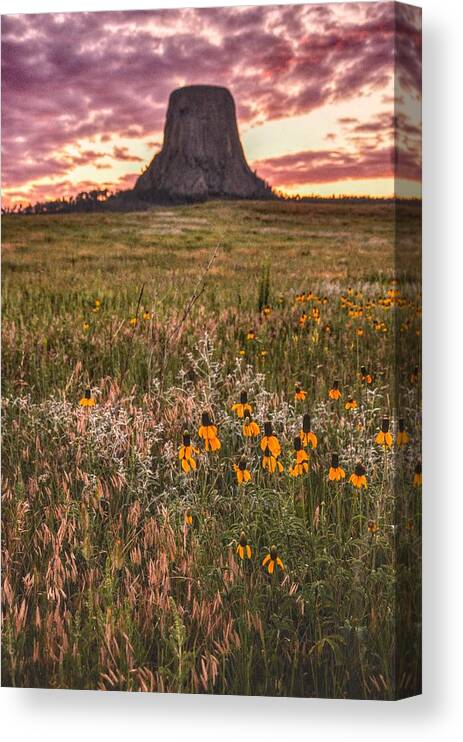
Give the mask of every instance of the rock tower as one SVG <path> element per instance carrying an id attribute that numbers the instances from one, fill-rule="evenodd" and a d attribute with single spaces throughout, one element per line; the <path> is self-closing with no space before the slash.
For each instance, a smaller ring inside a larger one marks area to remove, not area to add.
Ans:
<path id="1" fill-rule="evenodd" d="M 180 88 L 172 92 L 169 99 L 162 150 L 156 154 L 147 169 L 137 180 L 134 189 L 134 194 L 146 201 L 171 203 L 206 200 L 210 198 L 268 199 L 274 196 L 271 188 L 250 169 L 246 161 L 238 133 L 234 100 L 227 88 L 205 85 L 195 85 Z"/>

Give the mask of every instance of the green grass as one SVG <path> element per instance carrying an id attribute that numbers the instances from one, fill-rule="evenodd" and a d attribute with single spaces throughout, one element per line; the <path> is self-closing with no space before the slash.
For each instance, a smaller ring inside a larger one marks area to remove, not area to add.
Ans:
<path id="1" fill-rule="evenodd" d="M 216 203 L 130 214 L 3 218 L 3 681 L 6 685 L 391 699 L 419 689 L 419 631 L 420 489 L 411 485 L 420 450 L 420 395 L 411 371 L 419 363 L 419 211 L 410 206 L 401 214 L 399 247 L 392 204 Z M 243 438 L 241 423 L 230 410 L 245 387 L 259 425 L 270 418 L 282 445 L 283 475 L 272 475 L 262 469 L 259 441 Z M 320 445 L 310 453 L 310 472 L 296 479 L 287 475 L 294 462 L 293 440 L 308 410 Z M 373 442 L 384 414 L 390 418 L 395 440 L 398 419 L 404 417 L 411 444 L 385 452 Z M 197 433 L 204 409 L 211 411 L 222 444 L 219 454 L 205 453 Z M 177 454 L 186 425 L 198 450 L 196 473 L 184 475 Z M 286 569 L 271 576 L 260 565 L 271 544 L 276 544 Z M 369 488 L 357 494 L 348 480 L 358 459 L 366 466 Z M 336 451 L 347 476 L 341 483 L 328 482 L 331 453 Z M 251 562 L 241 563 L 235 548 L 244 529 L 253 551 Z M 233 467 L 244 454 L 253 479 L 239 487 Z M 98 404 L 87 411 L 77 405 L 88 383 Z M 344 395 L 338 403 L 327 396 L 336 378 Z M 308 394 L 303 402 L 293 399 L 296 381 Z M 374 375 L 371 386 L 361 382 L 362 364 Z M 356 398 L 358 409 L 345 411 L 346 397 Z M 265 302 L 272 308 L 268 318 L 258 308 Z M 297 303 L 296 294 L 311 292 L 311 298 Z M 193 525 L 185 525 L 185 512 L 192 513 Z M 257 339 L 246 339 L 252 327 Z"/>

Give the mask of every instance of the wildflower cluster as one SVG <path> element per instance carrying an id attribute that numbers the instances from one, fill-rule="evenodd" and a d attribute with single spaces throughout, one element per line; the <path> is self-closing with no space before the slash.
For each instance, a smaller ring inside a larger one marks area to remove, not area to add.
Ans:
<path id="1" fill-rule="evenodd" d="M 361 208 L 341 264 L 339 253 L 348 207 L 334 205 L 325 211 L 337 212 L 335 227 L 303 204 L 291 204 L 291 219 L 280 222 L 270 206 L 215 204 L 195 207 L 195 218 L 210 220 L 199 236 L 182 226 L 190 207 L 163 216 L 163 209 L 127 217 L 131 230 L 118 229 L 118 261 L 113 260 L 114 229 L 108 233 L 108 271 L 69 270 L 69 230 L 60 263 L 58 244 L 53 251 L 53 286 L 46 290 L 27 267 L 23 250 L 9 251 L 8 259 L 22 268 L 8 273 L 5 289 L 3 340 L 4 421 L 3 566 L 5 677 L 10 684 L 183 692 L 393 698 L 393 678 L 400 677 L 408 689 L 411 675 L 395 665 L 414 646 L 411 632 L 397 644 L 397 617 L 391 609 L 391 594 L 408 608 L 414 627 L 418 625 L 421 496 L 419 294 L 411 276 L 398 283 L 387 278 L 396 270 L 396 253 L 386 265 L 388 221 L 376 218 L 384 206 Z M 241 229 L 243 249 L 230 238 L 193 305 L 188 300 L 223 212 L 230 212 L 231 235 Z M 85 250 L 98 243 L 98 261 L 105 252 L 102 233 L 113 218 L 107 214 L 94 233 L 93 220 L 86 221 Z M 273 259 L 258 294 L 253 272 L 264 251 Z M 355 250 L 369 243 L 369 261 L 365 269 Z M 268 221 L 269 229 L 249 231 L 249 217 L 255 208 L 258 228 Z M 353 629 L 361 640 L 361 652 L 351 652 Z M 199 248 L 194 261 L 183 259 L 192 246 Z M 312 234 L 307 252 L 301 229 Z M 356 279 L 349 289 L 340 273 Z M 398 559 L 406 567 L 397 583 Z M 154 260 L 151 234 L 157 234 Z M 293 220 L 297 228 L 287 241 Z"/>

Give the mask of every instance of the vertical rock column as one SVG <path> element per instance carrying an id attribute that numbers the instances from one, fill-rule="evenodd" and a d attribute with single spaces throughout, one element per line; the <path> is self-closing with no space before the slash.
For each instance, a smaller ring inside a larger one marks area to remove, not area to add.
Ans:
<path id="1" fill-rule="evenodd" d="M 224 87 L 197 85 L 180 88 L 172 92 L 170 96 L 164 132 L 163 148 L 153 159 L 147 169 L 137 180 L 134 190 L 139 197 L 154 202 L 198 201 L 210 198 L 272 198 L 273 194 L 269 186 L 252 172 L 246 161 L 238 133 L 234 100 L 230 92 Z"/>

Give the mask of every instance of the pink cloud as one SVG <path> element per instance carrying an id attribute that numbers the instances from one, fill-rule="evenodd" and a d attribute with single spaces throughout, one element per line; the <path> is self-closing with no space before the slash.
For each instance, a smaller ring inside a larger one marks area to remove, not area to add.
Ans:
<path id="1" fill-rule="evenodd" d="M 142 158 L 130 154 L 127 147 L 121 147 L 113 146 L 113 152 L 112 157 L 115 159 L 124 161 L 135 162 L 143 162 Z"/>
<path id="2" fill-rule="evenodd" d="M 342 151 L 330 150 L 305 151 L 254 162 L 253 166 L 260 176 L 271 182 L 278 183 L 287 187 L 335 182 L 348 179 L 361 180 L 389 177 L 393 177 L 417 180 L 421 179 L 421 169 L 412 153 L 393 147 L 375 148 L 366 147 L 364 151 L 355 156 Z"/>
<path id="3" fill-rule="evenodd" d="M 228 86 L 235 97 L 240 126 L 309 112 L 333 101 L 350 100 L 387 84 L 396 63 L 402 87 L 417 93 L 421 83 L 421 55 L 416 11 L 409 6 L 399 12 L 394 2 L 341 5 L 312 5 L 85 13 L 4 16 L 2 27 L 2 111 L 3 187 L 16 187 L 38 177 L 68 175 L 80 160 L 91 162 L 88 151 L 71 158 L 56 155 L 62 148 L 87 136 L 103 143 L 122 136 L 135 139 L 149 135 L 157 141 L 161 138 L 169 92 L 181 84 L 208 83 Z M 103 170 L 101 156 L 95 151 L 94 161 Z M 131 155 L 124 151 L 118 159 L 130 161 Z"/>

